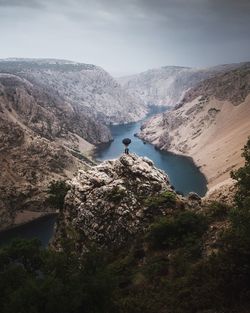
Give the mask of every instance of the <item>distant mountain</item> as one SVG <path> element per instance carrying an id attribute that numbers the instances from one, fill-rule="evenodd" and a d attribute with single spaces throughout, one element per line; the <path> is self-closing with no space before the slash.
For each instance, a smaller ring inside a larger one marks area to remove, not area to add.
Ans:
<path id="1" fill-rule="evenodd" d="M 65 101 L 76 108 L 80 112 L 88 115 L 96 120 L 105 124 L 116 123 L 123 123 L 136 121 L 142 118 L 146 112 L 144 104 L 139 97 L 130 95 L 106 72 L 100 67 L 93 65 L 73 62 L 64 60 L 50 59 L 7 59 L 5 60 L 0 60 L 0 73 L 8 73 L 13 74 L 25 79 L 34 85 L 42 87 L 48 93 L 54 94 L 61 97 Z"/>
<path id="2" fill-rule="evenodd" d="M 181 101 L 186 91 L 194 87 L 202 81 L 215 76 L 219 73 L 223 73 L 241 66 L 238 64 L 227 64 L 225 65 L 221 65 L 209 68 L 201 68 L 201 69 L 173 66 L 166 66 L 158 69 L 154 69 L 138 74 L 126 77 L 122 77 L 118 79 L 120 83 L 130 94 L 139 96 L 146 105 L 151 105 L 174 106 Z"/>
<path id="3" fill-rule="evenodd" d="M 219 72 L 213 77 L 201 82 L 195 87 L 186 92 L 181 103 L 173 110 L 152 118 L 143 125 L 140 137 L 152 143 L 161 149 L 183 154 L 191 156 L 207 176 L 210 188 L 226 180 L 229 176 L 230 171 L 242 165 L 241 150 L 246 142 L 250 132 L 250 63 L 242 63 L 236 68 L 223 73 Z"/>

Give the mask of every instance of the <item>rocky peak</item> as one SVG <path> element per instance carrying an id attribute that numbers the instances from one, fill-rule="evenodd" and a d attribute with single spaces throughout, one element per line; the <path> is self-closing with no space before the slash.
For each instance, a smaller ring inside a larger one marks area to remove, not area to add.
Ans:
<path id="1" fill-rule="evenodd" d="M 62 248 L 62 243 L 66 238 L 72 241 L 78 251 L 83 252 L 87 250 L 94 245 L 98 247 L 107 247 L 113 249 L 120 247 L 133 238 L 137 233 L 142 233 L 157 215 L 164 215 L 170 208 L 168 204 L 171 204 L 171 210 L 176 204 L 174 200 L 176 195 L 171 188 L 168 177 L 163 171 L 156 168 L 150 159 L 143 157 L 139 157 L 134 154 L 126 155 L 124 154 L 118 159 L 106 161 L 85 171 L 79 171 L 77 176 L 70 181 L 71 189 L 65 199 L 65 206 L 63 210 L 60 214 L 54 244 L 58 248 Z M 160 205 L 153 206 L 152 199 L 161 194 L 164 204 L 164 208 Z"/>

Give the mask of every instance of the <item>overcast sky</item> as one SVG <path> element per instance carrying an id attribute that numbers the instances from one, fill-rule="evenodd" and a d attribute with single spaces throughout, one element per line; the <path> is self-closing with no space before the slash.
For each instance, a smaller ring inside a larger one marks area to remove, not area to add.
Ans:
<path id="1" fill-rule="evenodd" d="M 69 0 L 0 0 L 0 58 L 15 57 L 27 57 L 60 58 L 99 65 L 116 76 L 139 72 L 148 69 L 168 65 L 183 65 L 197 67 L 250 60 L 250 0 Z"/>

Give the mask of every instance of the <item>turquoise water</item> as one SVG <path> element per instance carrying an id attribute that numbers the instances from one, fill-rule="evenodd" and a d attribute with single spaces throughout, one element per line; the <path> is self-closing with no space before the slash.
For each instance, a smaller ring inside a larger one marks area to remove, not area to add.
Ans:
<path id="1" fill-rule="evenodd" d="M 114 141 L 108 144 L 99 146 L 96 152 L 96 159 L 100 161 L 116 158 L 123 153 L 124 147 L 121 141 L 126 137 L 130 138 L 132 142 L 129 147 L 131 153 L 135 153 L 140 156 L 146 156 L 152 160 L 157 167 L 165 171 L 169 177 L 171 183 L 175 188 L 175 190 L 180 192 L 185 195 L 190 192 L 195 192 L 201 196 L 205 195 L 207 188 L 207 182 L 205 177 L 190 158 L 162 151 L 155 149 L 153 145 L 146 143 L 134 136 L 140 129 L 141 122 L 120 125 L 110 126 L 110 127 Z"/>
<path id="2" fill-rule="evenodd" d="M 9 243 L 10 242 L 15 238 L 30 239 L 34 238 L 38 238 L 41 242 L 45 248 L 48 244 L 53 235 L 54 231 L 54 227 L 56 220 L 56 215 L 50 215 L 38 219 L 23 225 L 4 231 L 0 232 L 0 245 L 4 245 Z"/>

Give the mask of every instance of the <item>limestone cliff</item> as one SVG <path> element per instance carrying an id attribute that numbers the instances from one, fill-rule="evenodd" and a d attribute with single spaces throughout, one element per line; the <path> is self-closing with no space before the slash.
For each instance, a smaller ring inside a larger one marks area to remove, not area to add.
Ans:
<path id="1" fill-rule="evenodd" d="M 152 118 L 143 125 L 139 136 L 145 140 L 149 141 L 161 149 L 183 154 L 191 156 L 206 175 L 209 183 L 209 188 L 228 179 L 230 171 L 237 168 L 243 164 L 243 160 L 241 157 L 241 150 L 246 142 L 250 132 L 250 63 L 246 63 L 237 68 L 204 81 L 197 86 L 186 93 L 181 104 L 177 106 L 174 110 Z"/>
<path id="2" fill-rule="evenodd" d="M 76 250 L 83 252 L 87 250 L 94 245 L 98 247 L 107 247 L 111 249 L 119 248 L 134 237 L 137 233 L 142 233 L 150 223 L 157 216 L 166 214 L 170 210 L 174 209 L 179 204 L 172 200 L 177 197 L 170 186 L 169 180 L 165 173 L 154 166 L 151 160 L 131 154 L 132 155 L 122 155 L 119 159 L 106 161 L 97 166 L 93 167 L 86 172 L 80 170 L 77 176 L 70 181 L 71 188 L 65 200 L 65 207 L 60 213 L 57 230 L 54 243 L 57 249 L 61 248 L 65 239 L 72 240 Z M 151 206 L 147 199 L 157 195 L 162 195 L 164 204 L 164 210 L 160 205 L 156 207 Z"/>
<path id="3" fill-rule="evenodd" d="M 122 85 L 130 94 L 139 96 L 147 106 L 148 105 L 175 106 L 177 103 L 181 102 L 184 95 L 189 89 L 197 86 L 201 82 L 209 78 L 213 78 L 219 74 L 224 73 L 230 70 L 235 69 L 241 66 L 241 64 L 227 64 L 213 67 L 203 68 L 192 68 L 176 66 L 167 66 L 157 69 L 152 69 L 132 76 L 119 78 L 118 80 Z"/>
<path id="4" fill-rule="evenodd" d="M 104 124 L 133 122 L 141 119 L 146 114 L 145 106 L 139 97 L 131 95 L 124 89 L 105 71 L 101 68 L 97 66 L 89 64 L 77 63 L 63 60 L 39 59 L 10 59 L 6 60 L 0 60 L 0 72 L 14 74 L 29 81 L 33 84 L 42 87 L 48 93 L 52 95 L 59 96 L 63 101 L 68 103 L 77 112 Z"/>
<path id="5" fill-rule="evenodd" d="M 51 179 L 66 179 L 73 176 L 74 172 L 80 167 L 85 169 L 89 152 L 96 144 L 108 142 L 112 139 L 109 128 L 104 124 L 129 122 L 137 120 L 144 116 L 146 111 L 141 100 L 131 96 L 107 73 L 97 66 L 72 62 L 63 60 L 44 59 L 8 59 L 10 60 L 0 60 L 0 155 L 1 166 L 0 187 L 0 228 L 8 226 L 16 222 L 23 211 L 29 215 L 36 211 L 44 211 L 50 209 L 46 203 L 46 189 Z"/>
<path id="6" fill-rule="evenodd" d="M 72 253 L 83 254 L 92 249 L 107 249 L 112 252 L 128 247 L 140 238 L 143 242 L 144 235 L 149 229 L 150 225 L 164 216 L 170 218 L 184 212 L 192 212 L 206 214 L 211 211 L 211 204 L 214 200 L 215 193 L 209 198 L 201 199 L 196 193 L 191 193 L 185 198 L 176 194 L 172 189 L 167 174 L 155 167 L 152 161 L 144 157 L 139 157 L 134 154 L 127 155 L 123 154 L 120 158 L 106 161 L 85 171 L 79 170 L 78 175 L 68 182 L 71 187 L 65 198 L 65 204 L 59 215 L 56 231 L 52 245 L 57 250 L 72 249 Z M 211 221 L 211 228 L 204 238 L 204 254 L 209 253 L 217 246 L 216 239 L 219 232 L 228 224 Z M 223 201 L 224 205 L 230 203 L 231 199 L 225 199 L 223 189 L 220 196 L 217 192 L 216 201 Z"/>
<path id="7" fill-rule="evenodd" d="M 14 75 L 6 74 L 0 74 L 0 160 L 1 164 L 0 185 L 0 227 L 8 226 L 14 222 L 17 213 L 23 210 L 42 211 L 47 210 L 45 193 L 48 183 L 53 179 L 68 179 L 80 166 L 84 167 L 87 160 L 85 156 L 87 150 L 91 148 L 93 143 L 105 142 L 109 141 L 111 137 L 108 129 L 104 126 L 76 111 L 69 103 L 65 102 L 58 96 L 48 93 L 24 79 Z"/>

